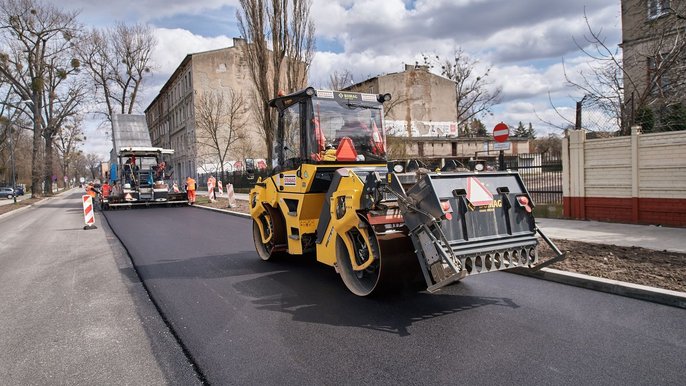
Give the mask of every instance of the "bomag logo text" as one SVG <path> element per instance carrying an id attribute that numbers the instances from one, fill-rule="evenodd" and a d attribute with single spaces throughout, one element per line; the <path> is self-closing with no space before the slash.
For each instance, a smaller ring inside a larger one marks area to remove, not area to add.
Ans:
<path id="1" fill-rule="evenodd" d="M 469 210 L 472 211 L 476 210 L 477 211 L 494 211 L 496 207 L 497 208 L 502 208 L 502 200 L 494 200 L 488 205 L 480 206 L 476 207 L 470 203 L 468 205 Z"/>
<path id="2" fill-rule="evenodd" d="M 359 98 L 358 94 L 350 94 L 344 93 L 340 93 L 338 94 L 339 98 L 349 100 L 356 100 Z"/>

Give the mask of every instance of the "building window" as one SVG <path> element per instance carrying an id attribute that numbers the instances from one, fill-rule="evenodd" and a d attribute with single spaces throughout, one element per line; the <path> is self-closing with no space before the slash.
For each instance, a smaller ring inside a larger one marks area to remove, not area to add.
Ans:
<path id="1" fill-rule="evenodd" d="M 419 142 L 417 143 L 418 149 L 418 155 L 419 157 L 423 157 L 424 155 L 424 144 L 423 142 Z"/>
<path id="2" fill-rule="evenodd" d="M 669 92 L 671 84 L 668 72 L 662 66 L 662 61 L 660 57 L 647 57 L 647 80 L 651 95 L 659 95 L 663 96 Z"/>
<path id="3" fill-rule="evenodd" d="M 457 142 L 452 142 L 451 145 L 451 155 L 453 156 L 457 156 Z"/>
<path id="4" fill-rule="evenodd" d="M 666 14 L 670 11 L 670 0 L 647 0 L 648 10 L 648 18 L 653 19 L 657 18 Z"/>

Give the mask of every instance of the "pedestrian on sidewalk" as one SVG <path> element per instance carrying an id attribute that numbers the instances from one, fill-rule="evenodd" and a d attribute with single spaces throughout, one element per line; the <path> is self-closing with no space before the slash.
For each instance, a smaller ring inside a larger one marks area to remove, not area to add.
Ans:
<path id="1" fill-rule="evenodd" d="M 196 197 L 196 181 L 192 177 L 188 176 L 186 180 L 186 188 L 189 205 L 193 205 L 195 203 Z"/>

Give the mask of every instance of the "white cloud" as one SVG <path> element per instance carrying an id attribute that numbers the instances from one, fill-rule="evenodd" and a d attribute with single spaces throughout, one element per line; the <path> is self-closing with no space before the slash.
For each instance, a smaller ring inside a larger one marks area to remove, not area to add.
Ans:
<path id="1" fill-rule="evenodd" d="M 145 81 L 139 101 L 139 109 L 141 113 L 157 95 L 160 89 L 188 54 L 227 47 L 233 45 L 232 39 L 224 36 L 210 38 L 197 35 L 182 29 L 173 29 L 157 28 L 153 31 L 159 43 L 153 51 L 153 60 L 154 76 Z M 101 116 L 92 117 L 85 123 L 87 140 L 86 152 L 97 154 L 104 159 L 108 159 L 110 150 L 112 146 L 111 139 L 108 134 L 110 128 L 108 123 L 101 123 Z"/>
<path id="2" fill-rule="evenodd" d="M 175 29 L 157 28 L 153 31 L 158 41 L 153 54 L 155 69 L 159 74 L 164 75 L 168 78 L 179 65 L 186 55 L 199 52 L 228 47 L 233 45 L 232 38 L 224 36 L 212 37 L 210 38 L 194 34 L 187 30 L 181 29 Z"/>
<path id="3" fill-rule="evenodd" d="M 206 0 L 198 1 L 176 0 L 122 0 L 114 1 L 92 0 L 71 0 L 68 6 L 72 9 L 78 9 L 82 19 L 92 24 L 99 23 L 108 25 L 115 21 L 126 21 L 147 22 L 156 18 L 187 14 L 195 15 L 218 9 L 225 6 L 235 7 L 239 5 L 239 0 Z"/>
<path id="4" fill-rule="evenodd" d="M 483 117 L 488 128 L 502 120 L 512 125 L 531 122 L 538 129 L 544 126 L 538 118 L 555 123 L 564 122 L 550 105 L 549 97 L 564 115 L 573 114 L 574 101 L 581 96 L 566 84 L 562 64 L 563 58 L 568 76 L 576 78 L 579 70 L 587 68 L 588 59 L 580 53 L 574 41 L 583 42 L 587 31 L 584 15 L 588 16 L 591 26 L 602 30 L 612 48 L 621 41 L 620 4 L 604 0 L 573 0 L 562 2 L 543 0 L 508 1 L 504 0 L 313 0 L 311 13 L 320 47 L 310 69 L 310 85 L 325 87 L 330 74 L 337 70 L 352 70 L 356 82 L 385 73 L 402 71 L 405 63 L 422 62 L 421 54 L 437 54 L 443 58 L 451 57 L 455 48 L 462 48 L 472 59 L 478 59 L 478 73 L 492 66 L 489 77 L 493 87 L 500 86 L 503 90 L 502 103 L 494 107 L 494 116 Z M 75 0 L 69 4 L 83 9 L 82 15 L 92 24 L 98 22 L 109 25 L 115 20 L 131 22 L 167 19 L 165 25 L 173 27 L 154 29 L 160 43 L 154 53 L 155 76 L 147 82 L 141 104 L 142 109 L 148 104 L 187 54 L 229 46 L 231 42 L 230 36 L 204 37 L 190 24 L 174 29 L 176 20 L 194 20 L 183 15 L 205 16 L 225 7 L 239 7 L 238 0 L 206 0 L 191 2 L 184 0 L 113 1 L 91 0 Z M 233 14 L 226 14 L 228 24 L 233 22 Z M 213 29 L 205 29 L 203 35 L 212 35 Z"/>

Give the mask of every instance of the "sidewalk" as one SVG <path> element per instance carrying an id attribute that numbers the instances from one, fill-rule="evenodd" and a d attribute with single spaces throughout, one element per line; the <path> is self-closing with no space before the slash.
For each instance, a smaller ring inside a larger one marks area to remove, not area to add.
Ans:
<path id="1" fill-rule="evenodd" d="M 537 224 L 549 238 L 553 238 L 629 247 L 633 246 L 662 251 L 668 251 L 682 253 L 686 253 L 686 228 L 675 228 L 646 225 L 611 223 L 592 221 L 583 221 L 560 219 L 536 218 Z"/>
<path id="2" fill-rule="evenodd" d="M 158 385 L 199 383 L 191 365 L 149 298 L 121 244 L 112 235 L 99 211 L 95 216 L 97 229 L 85 230 L 81 199 L 83 190 L 73 189 L 30 206 L 0 216 L 0 232 L 3 236 L 0 245 L 0 335 L 2 342 L 0 353 L 0 384 L 135 384 Z"/>

